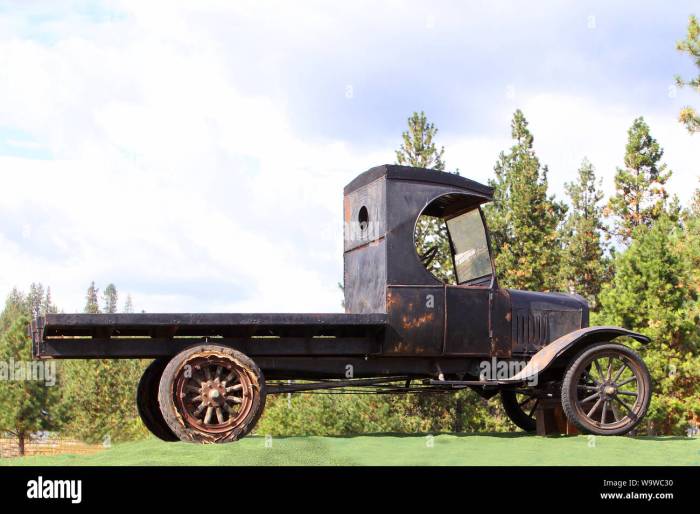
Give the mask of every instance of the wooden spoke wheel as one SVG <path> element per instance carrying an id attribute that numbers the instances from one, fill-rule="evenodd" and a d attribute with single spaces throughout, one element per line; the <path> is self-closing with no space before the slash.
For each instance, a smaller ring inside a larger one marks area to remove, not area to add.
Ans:
<path id="1" fill-rule="evenodd" d="M 600 435 L 620 435 L 629 432 L 641 421 L 647 410 L 651 396 L 651 379 L 645 364 L 638 354 L 626 346 L 614 343 L 599 343 L 584 350 L 573 359 L 566 372 L 562 386 L 562 405 L 567 418 L 582 432 Z"/>
<path id="2" fill-rule="evenodd" d="M 266 392 L 263 374 L 252 360 L 240 352 L 224 346 L 214 345 L 202 345 L 185 350 L 176 356 L 167 364 L 160 382 L 159 399 L 163 416 L 171 430 L 183 441 L 210 443 L 232 442 L 246 435 L 255 425 L 264 408 Z"/>
<path id="3" fill-rule="evenodd" d="M 137 390 L 137 408 L 141 419 L 146 427 L 150 432 L 161 440 L 169 442 L 178 441 L 179 439 L 171 430 L 165 420 L 161 412 L 158 401 L 158 392 L 159 384 L 163 371 L 168 363 L 167 359 L 160 358 L 153 361 L 145 370 L 139 382 Z"/>
<path id="4" fill-rule="evenodd" d="M 539 403 L 539 399 L 533 394 L 535 392 L 506 390 L 501 390 L 501 401 L 505 411 L 511 421 L 518 427 L 527 432 L 534 432 L 536 429 L 536 419 L 535 415 L 536 409 Z"/>

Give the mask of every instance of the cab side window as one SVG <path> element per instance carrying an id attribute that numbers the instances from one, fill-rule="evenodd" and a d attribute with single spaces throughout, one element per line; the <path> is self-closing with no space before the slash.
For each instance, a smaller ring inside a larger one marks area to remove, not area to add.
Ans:
<path id="1" fill-rule="evenodd" d="M 453 248 L 455 273 L 458 284 L 473 284 L 490 278 L 492 271 L 491 263 L 485 228 L 481 215 L 480 210 L 477 208 L 447 220 L 447 225 L 451 239 Z"/>

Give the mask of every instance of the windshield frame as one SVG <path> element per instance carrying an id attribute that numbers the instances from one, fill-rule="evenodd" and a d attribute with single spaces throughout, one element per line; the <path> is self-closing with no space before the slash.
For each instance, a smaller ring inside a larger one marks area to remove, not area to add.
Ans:
<path id="1" fill-rule="evenodd" d="M 479 204 L 478 206 L 462 210 L 447 217 L 443 218 L 447 227 L 447 231 L 451 250 L 454 276 L 457 286 L 470 287 L 482 287 L 495 288 L 497 284 L 495 264 L 491 244 L 490 234 L 482 208 Z M 473 211 L 478 210 L 489 259 L 490 273 L 489 273 L 460 282 L 456 260 L 456 250 L 453 239 L 452 233 L 449 226 L 448 221 Z M 484 284 L 469 284 L 478 280 L 491 276 L 488 286 Z"/>

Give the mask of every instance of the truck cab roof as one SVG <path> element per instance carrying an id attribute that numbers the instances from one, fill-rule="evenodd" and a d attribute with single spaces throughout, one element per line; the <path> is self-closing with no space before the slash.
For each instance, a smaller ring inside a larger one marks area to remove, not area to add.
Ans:
<path id="1" fill-rule="evenodd" d="M 455 173 L 400 165 L 384 164 L 372 168 L 362 173 L 345 186 L 343 194 L 347 195 L 364 186 L 381 178 L 385 178 L 389 180 L 405 180 L 446 186 L 482 196 L 489 202 L 493 197 L 493 188 L 470 179 L 461 176 Z"/>

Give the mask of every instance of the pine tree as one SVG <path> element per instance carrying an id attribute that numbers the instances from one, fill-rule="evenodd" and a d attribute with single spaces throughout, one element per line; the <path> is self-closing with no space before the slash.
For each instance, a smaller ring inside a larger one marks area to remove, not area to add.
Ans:
<path id="1" fill-rule="evenodd" d="M 134 311 L 133 303 L 132 298 L 130 294 L 127 294 L 127 295 L 123 310 L 124 313 L 133 313 Z"/>
<path id="2" fill-rule="evenodd" d="M 696 66 L 700 69 L 700 24 L 695 16 L 690 15 L 686 38 L 678 42 L 676 47 L 680 51 L 688 54 L 693 60 Z M 688 131 L 692 133 L 696 132 L 700 132 L 700 116 L 691 106 L 686 106 L 681 111 L 679 117 L 679 121 L 684 124 Z M 687 81 L 676 75 L 676 84 L 680 87 L 684 87 L 688 86 L 700 92 L 700 74 L 694 78 Z"/>
<path id="3" fill-rule="evenodd" d="M 693 285 L 692 272 L 685 251 L 688 234 L 680 223 L 667 213 L 663 213 L 652 226 L 641 225 L 634 229 L 629 248 L 615 256 L 615 276 L 610 283 L 604 285 L 600 294 L 600 311 L 592 319 L 593 324 L 622 326 L 642 333 L 651 338 L 651 344 L 644 346 L 644 359 L 650 371 L 655 385 L 649 412 L 641 427 L 649 432 L 682 434 L 693 419 L 700 417 L 700 382 L 696 379 L 700 364 L 700 342 L 698 338 L 699 317 L 697 307 L 697 290 Z"/>
<path id="4" fill-rule="evenodd" d="M 108 284 L 103 293 L 103 307 L 102 312 L 109 314 L 113 314 L 117 312 L 118 308 L 118 293 L 115 285 L 111 283 Z"/>
<path id="5" fill-rule="evenodd" d="M 515 143 L 508 152 L 501 152 L 495 167 L 496 179 L 489 182 L 494 189 L 494 202 L 485 208 L 491 235 L 500 286 L 540 291 L 556 289 L 558 285 L 558 269 L 561 251 L 558 230 L 566 211 L 566 206 L 556 201 L 553 196 L 548 196 L 547 167 L 541 165 L 533 149 L 533 137 L 528 128 L 528 123 L 521 111 L 516 109 L 511 125 L 512 135 Z"/>
<path id="6" fill-rule="evenodd" d="M 438 149 L 434 141 L 438 130 L 433 124 L 428 122 L 424 112 L 414 112 L 408 120 L 408 130 L 402 133 L 403 142 L 400 149 L 396 151 L 397 164 L 444 171 L 445 163 L 443 159 L 444 147 Z M 437 278 L 447 283 L 455 283 L 454 271 L 452 267 L 451 252 L 447 227 L 444 221 L 438 218 L 427 216 L 421 216 L 417 222 L 415 236 L 417 253 L 421 256 L 426 255 L 433 247 L 437 247 L 437 255 L 427 267 Z"/>
<path id="7" fill-rule="evenodd" d="M 71 406 L 71 418 L 67 425 L 68 432 L 81 439 L 92 442 L 100 442 L 108 438 L 112 441 L 126 440 L 145 435 L 145 430 L 140 422 L 134 401 L 135 390 L 146 363 L 140 360 L 130 359 L 98 359 L 66 362 L 64 366 L 66 381 L 66 395 Z M 116 287 L 110 283 L 105 289 L 103 300 L 105 313 L 115 313 L 118 297 Z M 88 290 L 85 313 L 100 313 L 97 298 L 98 291 L 93 282 Z"/>
<path id="8" fill-rule="evenodd" d="M 434 124 L 428 122 L 425 114 L 421 111 L 420 113 L 415 112 L 408 119 L 408 130 L 402 133 L 403 142 L 399 150 L 395 151 L 397 164 L 445 171 L 445 164 L 443 160 L 444 146 L 438 150 L 435 144 L 434 139 L 438 131 Z"/>
<path id="9" fill-rule="evenodd" d="M 84 313 L 95 314 L 100 312 L 98 301 L 98 290 L 95 286 L 94 280 L 90 285 L 87 291 L 86 298 L 86 305 L 84 309 Z"/>
<path id="10" fill-rule="evenodd" d="M 28 314 L 33 317 L 37 317 L 42 315 L 42 307 L 44 300 L 44 289 L 42 283 L 32 283 L 27 298 L 29 305 L 29 309 Z"/>
<path id="11" fill-rule="evenodd" d="M 49 314 L 57 312 L 57 307 L 53 303 L 51 292 L 51 288 L 47 286 L 45 295 L 42 303 L 41 310 L 43 315 Z"/>
<path id="12" fill-rule="evenodd" d="M 562 285 L 571 292 L 577 293 L 585 297 L 594 310 L 597 305 L 597 299 L 600 289 L 608 274 L 609 264 L 605 258 L 602 237 L 602 208 L 599 204 L 603 198 L 600 181 L 596 180 L 594 166 L 585 158 L 578 171 L 578 181 L 564 184 L 571 203 L 571 210 L 562 231 L 563 250 L 561 260 Z"/>
<path id="13" fill-rule="evenodd" d="M 8 432 L 18 439 L 20 456 L 24 454 L 25 442 L 32 433 L 41 430 L 53 430 L 61 426 L 64 416 L 63 405 L 60 400 L 61 392 L 57 377 L 46 374 L 47 369 L 56 369 L 55 363 L 48 361 L 33 363 L 30 369 L 25 365 L 31 362 L 31 343 L 26 329 L 30 319 L 29 314 L 32 309 L 30 298 L 25 298 L 14 289 L 7 300 L 5 308 L 0 316 L 0 360 L 4 365 L 0 373 L 8 376 L 0 376 L 0 432 Z M 13 369 L 14 377 L 9 376 L 11 365 Z M 36 376 L 27 376 L 28 373 L 37 373 Z M 21 375 L 19 369 L 17 365 L 22 367 Z"/>
<path id="14" fill-rule="evenodd" d="M 618 168 L 615 177 L 616 194 L 609 200 L 606 213 L 614 217 L 612 233 L 618 237 L 622 243 L 628 244 L 635 228 L 641 225 L 649 225 L 664 212 L 668 195 L 664 187 L 671 174 L 666 165 L 660 162 L 664 152 L 658 142 L 651 136 L 649 127 L 642 117 L 636 118 L 628 132 L 628 139 L 624 161 L 625 168 Z"/>

